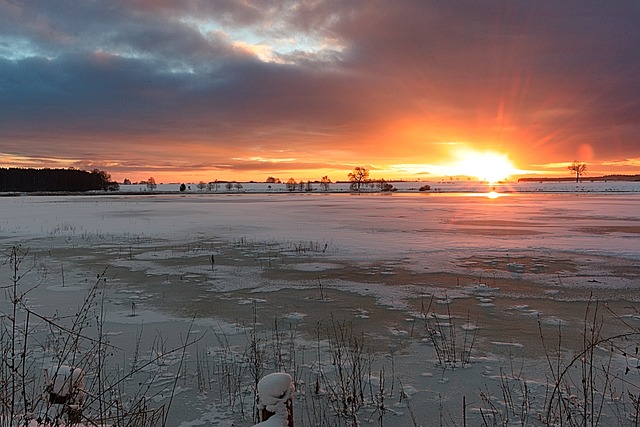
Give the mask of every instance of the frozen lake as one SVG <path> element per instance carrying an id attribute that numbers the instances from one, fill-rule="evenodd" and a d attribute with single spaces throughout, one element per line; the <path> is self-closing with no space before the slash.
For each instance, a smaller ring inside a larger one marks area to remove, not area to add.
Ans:
<path id="1" fill-rule="evenodd" d="M 511 378 L 516 385 L 524 376 L 537 400 L 528 414 L 545 413 L 543 385 L 549 380 L 541 334 L 554 341 L 560 327 L 563 333 L 562 350 L 570 357 L 582 345 L 587 301 L 596 299 L 604 304 L 598 314 L 605 332 L 617 330 L 616 315 L 626 320 L 630 329 L 640 326 L 635 308 L 640 300 L 640 196 L 636 193 L 511 193 L 492 198 L 482 193 L 404 193 L 390 194 L 154 194 L 144 195 L 0 197 L 0 242 L 5 252 L 16 244 L 29 251 L 24 263 L 30 270 L 23 280 L 40 286 L 29 294 L 29 303 L 47 314 L 73 312 L 96 276 L 106 269 L 107 327 L 113 334 L 113 341 L 130 350 L 143 323 L 148 330 L 160 329 L 167 342 L 179 342 L 192 318 L 203 338 L 189 354 L 188 366 L 194 369 L 197 352 L 211 355 L 220 349 L 220 333 L 241 349 L 250 326 L 272 334 L 276 318 L 284 329 L 294 327 L 301 346 L 312 346 L 322 322 L 345 322 L 364 337 L 378 365 L 400 382 L 389 394 L 388 425 L 411 425 L 414 415 L 423 426 L 434 412 L 460 424 L 462 397 L 466 397 L 467 417 L 476 426 L 492 401 L 480 398 L 483 387 L 500 396 L 501 372 L 518 364 L 526 374 Z M 231 403 L 185 379 L 179 395 L 184 401 L 172 409 L 172 425 L 251 425 Z M 446 366 L 433 339 L 458 331 L 452 342 L 473 330 L 473 340 L 457 344 L 473 351 L 467 361 Z M 640 381 L 634 360 L 616 353 L 611 374 L 634 368 L 622 376 L 629 392 L 637 393 Z M 318 370 L 311 353 L 298 363 L 302 378 Z M 375 419 L 374 410 L 362 408 L 361 419 Z M 11 273 L 5 264 L 0 276 L 6 284 Z M 205 389 L 220 387 L 213 378 Z M 405 398 L 400 398 L 399 387 L 405 388 Z M 310 414 L 305 425 L 313 425 Z"/>

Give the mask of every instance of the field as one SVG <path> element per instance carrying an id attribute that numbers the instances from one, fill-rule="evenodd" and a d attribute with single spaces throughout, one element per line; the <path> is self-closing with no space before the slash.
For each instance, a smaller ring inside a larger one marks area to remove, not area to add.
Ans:
<path id="1" fill-rule="evenodd" d="M 63 322 L 77 315 L 92 290 L 100 292 L 93 307 L 100 321 L 86 327 L 86 335 L 105 337 L 112 349 L 100 368 L 120 376 L 135 371 L 119 394 L 124 401 L 143 386 L 149 407 L 165 407 L 167 426 L 252 426 L 255 379 L 279 369 L 291 373 L 298 385 L 295 403 L 296 426 L 366 424 L 397 426 L 467 425 L 584 425 L 636 425 L 640 392 L 640 364 L 637 358 L 640 297 L 640 198 L 626 186 L 623 191 L 545 191 L 511 192 L 492 199 L 483 193 L 437 193 L 400 192 L 393 194 L 303 193 L 179 194 L 1 197 L 0 242 L 4 254 L 0 277 L 7 296 L 0 305 L 6 332 L 11 321 L 10 285 L 17 281 L 25 306 L 47 319 Z M 29 357 L 34 371 L 57 360 L 44 337 L 52 332 L 49 324 L 32 320 Z M 12 280 L 12 248 L 20 262 L 20 280 Z"/>

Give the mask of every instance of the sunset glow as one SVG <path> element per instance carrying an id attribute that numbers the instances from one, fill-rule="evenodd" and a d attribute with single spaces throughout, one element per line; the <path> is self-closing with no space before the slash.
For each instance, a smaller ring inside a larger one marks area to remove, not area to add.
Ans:
<path id="1" fill-rule="evenodd" d="M 450 170 L 450 175 L 464 175 L 474 177 L 482 181 L 486 181 L 489 183 L 494 183 L 505 180 L 516 174 L 521 173 L 521 171 L 515 167 L 509 159 L 507 155 L 493 152 L 479 152 L 471 150 L 459 151 L 457 155 L 458 159 L 446 168 Z"/>
<path id="2" fill-rule="evenodd" d="M 117 180 L 144 180 L 151 176 L 165 182 L 281 179 L 316 180 L 328 174 L 333 180 L 344 180 L 355 165 L 371 168 L 371 178 L 418 180 L 464 176 L 492 182 L 528 175 L 567 177 L 566 165 L 575 160 L 588 163 L 590 174 L 640 174 L 640 48 L 640 11 L 633 2 L 588 3 L 577 16 L 573 5 L 560 2 L 414 2 L 403 0 L 391 2 L 270 2 L 268 7 L 252 1 L 198 1 L 64 2 L 59 4 L 49 2 L 0 2 L 0 167 L 105 169 Z"/>

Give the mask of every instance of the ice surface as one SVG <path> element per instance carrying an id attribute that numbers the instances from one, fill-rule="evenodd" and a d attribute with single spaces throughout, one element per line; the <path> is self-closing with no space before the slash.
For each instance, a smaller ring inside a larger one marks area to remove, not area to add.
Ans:
<path id="1" fill-rule="evenodd" d="M 299 341 L 307 340 L 306 369 L 319 369 L 308 361 L 319 324 L 343 319 L 363 333 L 390 373 L 390 362 L 419 415 L 439 410 L 438 395 L 458 406 L 462 391 L 469 397 L 516 359 L 528 367 L 530 378 L 546 382 L 538 327 L 551 334 L 564 327 L 563 344 L 579 343 L 585 304 L 593 295 L 629 322 L 640 323 L 636 311 L 628 310 L 640 301 L 640 189 L 637 183 L 514 184 L 509 193 L 495 199 L 462 192 L 466 184 L 439 183 L 451 193 L 425 194 L 414 191 L 382 196 L 378 194 L 259 194 L 248 184 L 245 194 L 175 194 L 12 197 L 0 197 L 0 243 L 5 250 L 18 243 L 28 251 L 24 281 L 40 285 L 28 293 L 24 303 L 51 316 L 71 316 L 105 267 L 105 314 L 110 340 L 131 358 L 140 329 L 161 332 L 162 340 L 179 344 L 192 323 L 194 336 L 205 335 L 200 347 L 219 364 L 243 356 L 243 343 L 254 324 L 269 330 L 277 316 L 286 332 L 299 331 Z M 172 409 L 174 425 L 251 425 L 209 395 L 198 401 L 196 385 L 180 389 L 184 402 Z M 442 328 L 437 334 L 475 334 L 470 367 L 442 373 L 424 322 Z M 175 355 L 164 356 L 152 339 L 140 344 L 159 358 L 154 366 L 167 370 L 178 364 Z M 172 384 L 169 374 L 156 384 L 160 392 Z M 3 285 L 11 281 L 7 263 L 0 270 Z M 638 384 L 638 373 L 633 369 L 625 380 Z M 166 394 L 158 393 L 156 400 L 166 402 Z M 406 407 L 397 409 L 408 420 Z M 613 363 L 628 363 L 617 355 Z"/>

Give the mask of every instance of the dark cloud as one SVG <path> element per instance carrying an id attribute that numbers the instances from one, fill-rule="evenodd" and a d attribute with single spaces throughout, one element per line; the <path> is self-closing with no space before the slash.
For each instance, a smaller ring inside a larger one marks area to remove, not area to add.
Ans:
<path id="1" fill-rule="evenodd" d="M 326 162 L 310 161 L 312 152 L 327 157 L 340 150 L 346 164 L 355 159 L 373 163 L 411 163 L 420 152 L 420 162 L 438 162 L 435 144 L 453 140 L 519 152 L 521 159 L 536 164 L 570 161 L 584 143 L 592 147 L 595 160 L 615 162 L 640 157 L 640 5 L 630 1 L 540 1 L 426 2 L 414 0 L 297 1 L 205 1 L 187 0 L 87 2 L 0 1 L 0 153 L 27 157 L 52 156 L 96 162 L 101 156 L 122 163 L 135 145 L 137 164 L 149 165 L 161 156 L 144 153 L 161 149 L 176 159 L 175 168 L 195 167 L 184 147 L 214 168 L 224 163 L 238 171 L 267 170 L 272 164 L 230 162 L 228 156 L 276 156 L 283 148 L 302 165 L 322 167 Z"/>

